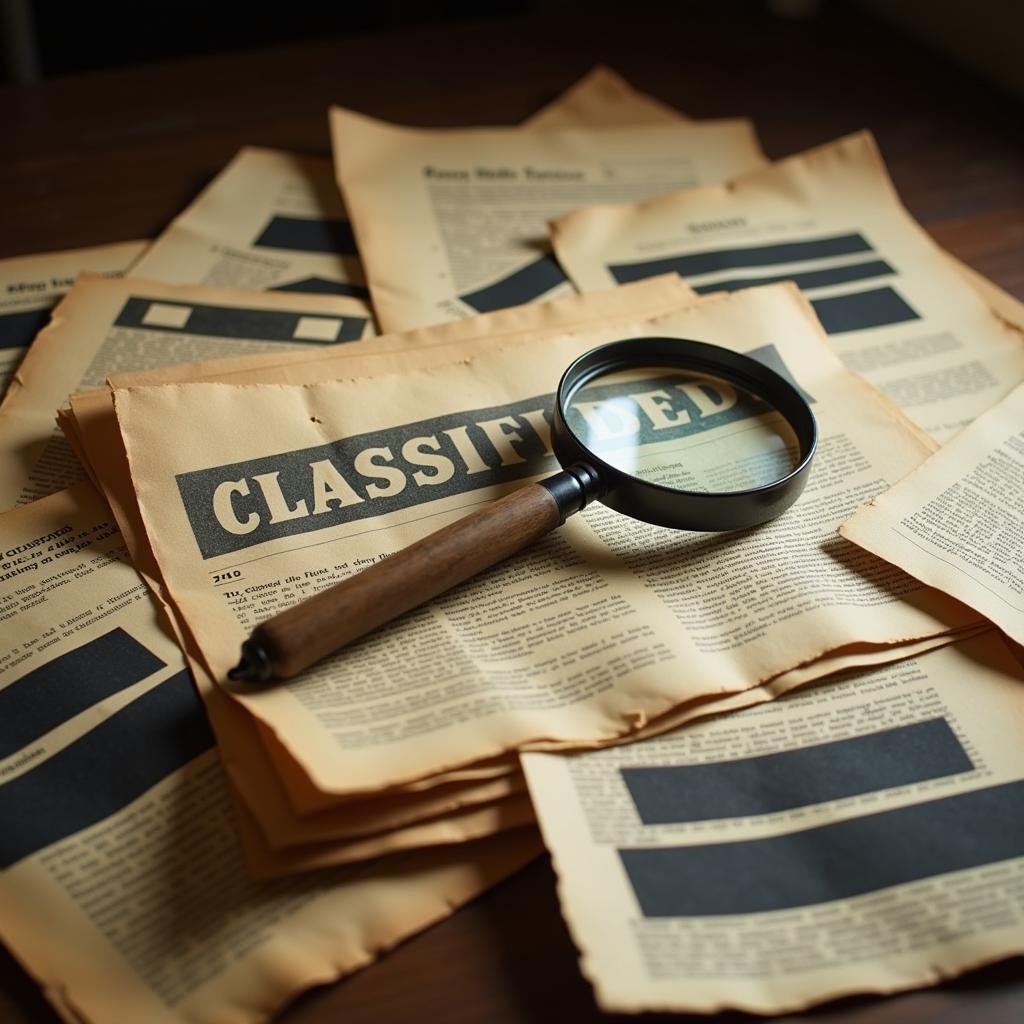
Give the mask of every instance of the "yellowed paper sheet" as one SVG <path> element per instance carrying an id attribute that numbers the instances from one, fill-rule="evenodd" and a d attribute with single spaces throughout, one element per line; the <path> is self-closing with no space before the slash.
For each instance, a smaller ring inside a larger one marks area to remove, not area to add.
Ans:
<path id="1" fill-rule="evenodd" d="M 113 280 L 83 274 L 55 311 L 50 326 L 39 336 L 16 373 L 0 413 L 0 435 L 5 441 L 0 463 L 0 509 L 47 495 L 84 477 L 85 472 L 54 422 L 56 411 L 73 391 L 100 386 L 111 373 L 251 352 L 266 353 L 303 347 L 322 349 L 327 345 L 372 335 L 372 323 L 367 305 L 356 298 L 246 292 L 165 285 L 132 278 Z"/>
<path id="2" fill-rule="evenodd" d="M 754 687 L 727 695 L 702 698 L 686 703 L 652 720 L 626 737 L 622 742 L 632 742 L 658 736 L 706 718 L 742 710 L 783 696 L 800 687 L 856 670 L 864 670 L 917 656 L 991 629 L 991 624 L 982 621 L 970 626 L 922 639 L 883 644 L 853 643 L 826 653 L 799 667 L 784 672 Z M 548 741 L 530 743 L 530 751 L 557 752 L 588 749 L 584 744 L 568 744 Z M 590 747 L 604 747 L 606 743 L 594 743 Z"/>
<path id="3" fill-rule="evenodd" d="M 372 343 L 352 342 L 322 350 L 237 357 L 110 376 L 118 387 L 183 380 L 213 380 L 240 383 L 266 382 L 300 384 L 441 365 L 468 357 L 476 351 L 532 341 L 538 343 L 569 330 L 630 325 L 648 315 L 680 310 L 691 304 L 695 295 L 675 274 L 634 285 L 501 311 L 465 320 L 374 339 Z M 108 392 L 72 394 L 70 402 L 81 431 L 78 443 L 84 448 L 141 573 L 154 579 L 159 575 L 139 522 L 120 435 Z M 84 334 L 90 330 L 88 318 L 77 319 L 77 329 Z"/>
<path id="4" fill-rule="evenodd" d="M 601 325 L 606 327 L 627 326 L 647 316 L 687 308 L 696 296 L 676 275 L 666 275 L 628 286 L 503 310 L 465 320 L 373 339 L 372 343 L 352 342 L 323 349 L 237 357 L 110 375 L 114 385 L 125 386 L 181 380 L 209 380 L 249 383 L 264 382 L 300 384 L 441 365 L 464 359 L 476 351 L 531 341 L 538 343 L 562 332 Z M 69 396 L 79 430 L 74 445 L 87 453 L 87 460 L 116 517 L 139 571 L 155 583 L 159 574 L 139 521 L 122 444 L 108 393 L 100 391 Z M 75 329 L 81 335 L 104 330 L 103 319 L 84 316 L 75 319 Z"/>
<path id="5" fill-rule="evenodd" d="M 539 128 L 572 127 L 577 125 L 663 123 L 688 119 L 683 114 L 653 97 L 636 90 L 617 73 L 604 66 L 598 66 L 563 95 L 523 123 L 523 127 Z M 994 312 L 1015 327 L 1024 330 L 1024 303 L 949 253 L 949 261 Z"/>
<path id="6" fill-rule="evenodd" d="M 369 342 L 353 343 L 319 352 L 301 351 L 259 356 L 245 356 L 162 368 L 157 370 L 111 374 L 109 384 L 118 387 L 177 381 L 213 381 L 237 383 L 276 383 L 299 384 L 437 365 L 471 356 L 477 352 L 535 340 L 567 331 L 633 322 L 644 317 L 674 311 L 691 304 L 698 296 L 676 275 L 670 274 L 629 285 L 510 308 L 428 327 L 382 335 Z M 423 351 L 428 349 L 449 348 L 452 354 Z M 364 366 L 360 360 L 370 356 L 372 361 Z"/>
<path id="7" fill-rule="evenodd" d="M 18 257 L 0 260 L 0 396 L 4 396 L 10 379 L 36 334 L 44 328 L 49 319 L 49 312 L 71 286 L 77 274 L 85 270 L 114 276 L 123 273 L 141 256 L 148 243 L 143 240 L 83 249 Z"/>
<path id="8" fill-rule="evenodd" d="M 1019 643 L 1024 643 L 1024 388 L 1023 384 L 890 490 L 882 493 L 839 529 L 843 536 L 978 610 Z"/>
<path id="9" fill-rule="evenodd" d="M 920 462 L 931 450 L 895 408 L 839 364 L 825 345 L 809 307 L 790 285 L 713 297 L 683 312 L 606 333 L 586 332 L 495 353 L 432 371 L 299 387 L 198 384 L 118 389 L 117 412 L 145 525 L 166 589 L 216 680 L 237 660 L 239 642 L 258 621 L 550 469 L 545 416 L 554 384 L 571 358 L 607 337 L 677 334 L 777 358 L 814 399 L 823 441 L 809 490 L 786 516 L 753 532 L 708 536 L 651 528 L 595 504 L 541 544 L 314 668 L 291 684 L 237 697 L 253 715 L 265 722 L 325 793 L 367 793 L 541 741 L 611 742 L 688 700 L 742 691 L 850 643 L 894 643 L 940 635 L 978 621 L 976 614 L 843 541 L 834 531 L 851 512 Z M 168 422 L 182 424 L 176 444 L 167 444 Z M 275 423 L 273 439 L 261 424 Z"/>
<path id="10" fill-rule="evenodd" d="M 379 322 L 385 331 L 408 329 L 546 298 L 568 290 L 568 283 L 550 252 L 545 222 L 577 206 L 590 202 L 640 200 L 676 188 L 720 180 L 760 165 L 764 161 L 749 121 L 683 122 L 625 127 L 583 127 L 545 131 L 524 131 L 515 128 L 415 129 L 386 124 L 341 108 L 331 109 L 331 128 L 337 176 L 355 231 Z"/>
<path id="11" fill-rule="evenodd" d="M 557 220 L 551 227 L 557 257 L 578 288 L 586 290 L 672 271 L 679 273 L 700 292 L 730 289 L 785 279 L 795 281 L 808 295 L 833 345 L 849 368 L 865 376 L 939 441 L 945 441 L 1024 379 L 1024 336 L 999 317 L 901 206 L 870 134 L 862 132 L 748 174 L 726 185 L 678 192 L 647 203 L 583 208 Z"/>
<path id="12" fill-rule="evenodd" d="M 545 130 L 575 127 L 581 125 L 621 125 L 658 124 L 686 120 L 683 114 L 654 97 L 636 90 L 614 70 L 599 64 L 553 102 L 522 122 L 524 128 Z"/>
<path id="13" fill-rule="evenodd" d="M 716 719 L 640 743 L 575 756 L 528 754 L 522 758 L 543 832 L 558 874 L 561 905 L 602 1010 L 712 1012 L 732 1007 L 760 1013 L 794 1011 L 824 1000 L 864 992 L 890 993 L 937 982 L 970 968 L 1024 951 L 1024 820 L 1018 810 L 1024 794 L 1024 757 L 1019 740 L 1024 723 L 1024 674 L 997 633 L 990 631 L 970 641 L 815 688 L 758 709 Z"/>
<path id="14" fill-rule="evenodd" d="M 324 801 L 322 794 L 311 794 L 308 780 L 267 736 L 258 732 L 254 720 L 212 684 L 200 664 L 188 659 L 218 740 L 222 762 L 263 838 L 245 845 L 257 858 L 256 866 L 263 876 L 302 868 L 297 857 L 270 859 L 264 849 L 320 844 L 316 857 L 317 865 L 346 863 L 391 851 L 469 839 L 488 834 L 487 829 L 510 819 L 507 812 L 473 814 L 472 810 L 519 793 L 522 784 L 514 765 L 475 766 L 472 771 L 433 780 L 434 786 L 343 806 Z M 135 546 L 136 567 L 151 583 L 155 567 L 148 549 Z M 117 488 L 110 493 L 119 518 L 132 522 L 136 511 L 124 508 Z M 106 440 L 94 432 L 90 440 L 101 450 L 107 444 L 121 448 L 119 435 Z M 97 398 L 109 409 L 109 392 L 81 397 Z M 188 635 L 179 632 L 178 641 L 188 648 Z M 104 467 L 98 475 L 110 476 Z M 419 825 L 433 818 L 432 825 Z"/>
<path id="15" fill-rule="evenodd" d="M 368 865 L 261 884 L 247 880 L 228 792 L 206 723 L 174 643 L 162 633 L 142 582 L 126 560 L 121 540 L 101 499 L 85 484 L 0 516 L 3 549 L 19 562 L 0 573 L 0 599 L 7 641 L 0 652 L 0 701 L 4 704 L 0 777 L 0 938 L 63 1010 L 96 1024 L 262 1022 L 301 990 L 356 970 L 404 938 L 444 916 L 530 859 L 537 847 L 530 833 L 519 830 L 487 841 L 390 857 Z"/>
<path id="16" fill-rule="evenodd" d="M 499 758 L 446 772 L 405 786 L 409 794 L 361 808 L 356 816 L 350 806 L 332 814 L 337 801 L 317 791 L 266 731 L 256 736 L 247 715 L 230 715 L 231 705 L 216 691 L 199 662 L 189 661 L 215 723 L 227 768 L 273 843 L 311 842 L 314 838 L 342 838 L 373 831 L 384 822 L 392 829 L 436 812 L 441 790 L 449 803 L 457 796 L 460 806 L 509 794 L 495 792 L 493 786 L 518 785 L 515 761 Z M 242 380 L 261 379 L 256 371 L 278 380 L 287 368 L 297 380 L 311 381 L 408 369 L 416 365 L 445 365 L 484 347 L 544 339 L 567 329 L 572 323 L 613 325 L 635 321 L 644 311 L 681 309 L 692 303 L 692 294 L 676 276 L 619 289 L 511 310 L 402 335 L 331 347 L 331 356 L 304 359 L 281 369 L 272 365 L 276 354 L 217 361 L 200 366 L 203 374 Z M 115 515 L 138 569 L 160 595 L 159 571 L 142 528 L 108 391 L 71 396 L 78 441 Z M 173 367 L 141 374 L 143 380 L 199 371 Z M 190 639 L 187 624 L 179 623 L 179 640 L 188 650 Z M 316 816 L 316 822 L 296 821 L 295 814 Z M 268 743 L 273 767 L 262 754 Z"/>
<path id="17" fill-rule="evenodd" d="M 160 235 L 135 271 L 136 276 L 177 284 L 201 284 L 217 287 L 337 294 L 365 298 L 368 294 L 359 257 L 329 159 L 252 146 L 243 147 L 185 211 Z M 531 128 L 609 123 L 629 124 L 681 117 L 653 98 L 638 92 L 611 70 L 599 67 L 523 124 Z"/>
<path id="18" fill-rule="evenodd" d="M 373 801 L 351 801 L 318 814 L 297 816 L 277 775 L 279 770 L 260 741 L 252 718 L 212 685 L 208 678 L 188 659 L 216 737 L 222 761 L 242 805 L 251 834 L 242 845 L 250 876 L 264 878 L 362 861 L 402 851 L 458 843 L 488 836 L 533 822 L 528 800 L 522 796 L 518 772 L 482 782 L 450 780 L 428 790 L 386 796 Z"/>
<path id="19" fill-rule="evenodd" d="M 365 299 L 367 295 L 361 267 L 352 234 L 328 159 L 257 147 L 244 147 L 184 212 L 179 215 L 155 242 L 134 271 L 137 276 L 177 284 L 202 284 L 212 287 L 346 295 Z"/>
<path id="20" fill-rule="evenodd" d="M 392 858 L 411 850 L 425 850 L 441 846 L 453 846 L 511 834 L 510 841 L 517 845 L 523 840 L 516 833 L 526 829 L 532 832 L 536 822 L 529 796 L 520 794 L 477 807 L 464 808 L 438 819 L 417 823 L 380 835 L 338 843 L 326 842 L 313 845 L 272 849 L 256 827 L 248 828 L 242 834 L 246 867 L 253 879 L 266 880 L 351 864 L 364 863 L 378 857 Z M 247 805 L 240 810 L 244 817 L 251 816 Z"/>

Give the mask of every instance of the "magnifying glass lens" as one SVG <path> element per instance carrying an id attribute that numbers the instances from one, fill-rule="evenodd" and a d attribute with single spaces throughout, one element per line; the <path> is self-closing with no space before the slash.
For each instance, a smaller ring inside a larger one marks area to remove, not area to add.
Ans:
<path id="1" fill-rule="evenodd" d="M 715 376 L 671 366 L 648 365 L 626 369 L 618 368 L 592 377 L 571 394 L 565 406 L 566 423 L 586 448 L 618 470 L 642 481 L 677 490 L 702 493 L 722 493 L 749 490 L 783 479 L 801 463 L 800 441 L 788 420 L 763 398 L 737 384 Z"/>

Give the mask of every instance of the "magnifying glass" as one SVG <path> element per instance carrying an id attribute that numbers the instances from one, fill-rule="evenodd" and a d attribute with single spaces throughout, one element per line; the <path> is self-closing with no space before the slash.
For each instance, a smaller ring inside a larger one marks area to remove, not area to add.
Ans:
<path id="1" fill-rule="evenodd" d="M 563 471 L 525 486 L 260 624 L 243 644 L 240 663 L 228 673 L 231 680 L 261 682 L 292 677 L 329 654 L 539 540 L 595 500 L 623 514 L 654 525 L 692 531 L 728 531 L 755 527 L 785 512 L 803 491 L 817 444 L 817 428 L 809 404 L 797 386 L 762 362 L 711 344 L 675 338 L 649 337 L 608 343 L 583 354 L 567 368 L 558 386 L 553 410 L 552 447 Z"/>

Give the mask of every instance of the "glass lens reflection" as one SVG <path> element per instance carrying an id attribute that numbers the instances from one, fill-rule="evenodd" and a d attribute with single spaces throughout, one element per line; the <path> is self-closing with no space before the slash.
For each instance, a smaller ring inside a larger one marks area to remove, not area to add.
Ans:
<path id="1" fill-rule="evenodd" d="M 760 397 L 724 380 L 672 367 L 654 366 L 615 371 L 592 379 L 572 395 L 565 412 L 568 425 L 591 451 L 615 468 L 646 481 L 679 490 L 720 493 L 738 491 L 771 484 L 795 469 L 799 462 L 799 441 L 787 421 Z"/>

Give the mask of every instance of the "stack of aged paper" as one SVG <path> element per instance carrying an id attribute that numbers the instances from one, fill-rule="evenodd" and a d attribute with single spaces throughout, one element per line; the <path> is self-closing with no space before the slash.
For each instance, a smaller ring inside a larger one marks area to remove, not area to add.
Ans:
<path id="1" fill-rule="evenodd" d="M 867 132 L 767 165 L 749 121 L 693 122 L 600 67 L 519 128 L 408 129 L 335 107 L 329 114 L 334 161 L 246 147 L 118 280 L 142 243 L 9 262 L 12 353 L 71 285 L 18 368 L 0 412 L 0 617 L 0 763 L 0 934 L 68 1020 L 263 1020 L 302 988 L 352 971 L 523 865 L 539 850 L 536 819 L 556 865 L 564 913 L 601 1006 L 609 1010 L 785 1011 L 838 995 L 918 986 L 1024 948 L 1024 836 L 1019 815 L 1022 666 L 995 627 L 1024 642 L 1022 306 L 940 250 L 903 209 Z M 633 521 L 596 503 L 534 547 L 333 656 L 284 686 L 228 684 L 243 639 L 262 620 L 557 467 L 549 440 L 552 393 L 567 363 L 598 343 L 647 335 L 701 339 L 770 363 L 809 396 L 821 433 L 814 471 L 802 499 L 780 520 L 737 534 L 685 534 Z"/>

